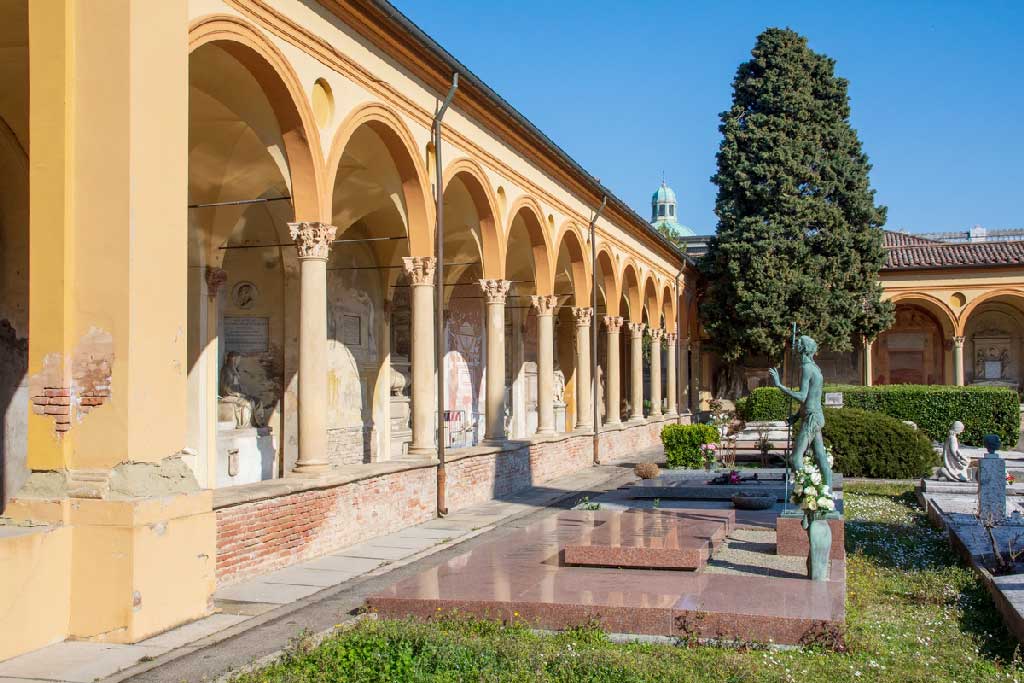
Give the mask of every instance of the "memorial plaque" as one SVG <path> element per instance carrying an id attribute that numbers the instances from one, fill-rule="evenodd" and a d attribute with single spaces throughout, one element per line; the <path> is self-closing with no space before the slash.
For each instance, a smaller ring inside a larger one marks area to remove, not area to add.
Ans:
<path id="1" fill-rule="evenodd" d="M 824 404 L 826 407 L 837 408 L 842 408 L 844 401 L 842 392 L 826 392 Z"/>
<path id="2" fill-rule="evenodd" d="M 1002 363 L 998 360 L 984 360 L 984 379 L 1001 379 L 1002 375 Z"/>
<path id="3" fill-rule="evenodd" d="M 225 316 L 224 321 L 225 351 L 229 352 L 234 351 L 244 354 L 266 353 L 269 349 L 269 317 L 233 316 Z"/>
<path id="4" fill-rule="evenodd" d="M 361 317 L 357 315 L 343 315 L 342 320 L 342 342 L 347 346 L 359 346 L 362 344 L 361 323 Z"/>

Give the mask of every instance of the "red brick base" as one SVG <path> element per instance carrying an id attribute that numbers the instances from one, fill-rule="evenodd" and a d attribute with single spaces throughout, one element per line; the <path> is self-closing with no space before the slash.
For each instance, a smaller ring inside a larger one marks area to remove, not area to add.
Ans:
<path id="1" fill-rule="evenodd" d="M 217 491 L 215 502 L 217 521 L 217 584 L 226 585 L 429 520 L 436 515 L 436 469 L 434 465 L 413 466 L 373 475 L 371 464 L 365 466 L 367 475 L 307 480 L 288 478 Z M 447 506 L 450 512 L 483 502 L 509 497 L 521 490 L 593 466 L 593 436 L 589 434 L 566 434 L 534 442 L 511 442 L 503 448 L 476 448 L 449 452 L 447 468 Z M 599 450 L 602 463 L 660 445 L 660 431 L 666 420 L 632 425 L 627 424 L 602 432 Z"/>

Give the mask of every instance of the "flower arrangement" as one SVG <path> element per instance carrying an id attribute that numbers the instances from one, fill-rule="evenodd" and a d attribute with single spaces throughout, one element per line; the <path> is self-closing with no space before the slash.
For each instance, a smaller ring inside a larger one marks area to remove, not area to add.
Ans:
<path id="1" fill-rule="evenodd" d="M 706 467 L 710 468 L 713 464 L 715 460 L 718 446 L 714 443 L 705 443 L 700 446 L 701 454 L 705 462 Z"/>
<path id="2" fill-rule="evenodd" d="M 792 503 L 799 505 L 808 519 L 822 518 L 827 513 L 835 510 L 835 504 L 832 491 L 823 482 L 821 472 L 811 457 L 804 457 L 803 468 L 795 473 L 793 490 L 790 499 Z"/>
<path id="3" fill-rule="evenodd" d="M 1007 485 L 1013 485 L 1015 482 L 1015 475 L 1011 473 L 1007 473 L 1006 476 L 1006 481 Z"/>

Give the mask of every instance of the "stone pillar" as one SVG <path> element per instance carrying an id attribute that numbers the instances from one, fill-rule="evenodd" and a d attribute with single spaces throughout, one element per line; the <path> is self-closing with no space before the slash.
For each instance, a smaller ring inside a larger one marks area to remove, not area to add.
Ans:
<path id="1" fill-rule="evenodd" d="M 642 339 L 646 323 L 637 323 L 629 322 L 630 335 L 631 377 L 631 422 L 641 421 L 644 419 L 643 410 L 642 359 Z"/>
<path id="2" fill-rule="evenodd" d="M 953 376 L 955 386 L 962 386 L 965 384 L 963 351 L 965 336 L 953 336 Z"/>
<path id="3" fill-rule="evenodd" d="M 662 415 L 661 398 L 662 400 L 661 384 L 661 343 L 665 333 L 663 329 L 659 328 L 651 328 L 651 396 L 652 408 L 651 417 L 658 417 Z"/>
<path id="4" fill-rule="evenodd" d="M 411 356 L 412 392 L 412 440 L 409 447 L 410 455 L 432 456 L 436 453 L 435 430 L 436 401 L 434 331 L 434 296 L 436 257 L 403 257 L 404 270 L 410 280 L 411 296 L 412 333 Z"/>
<path id="5" fill-rule="evenodd" d="M 502 442 L 505 438 L 504 422 L 505 370 L 505 340 L 504 309 L 510 282 L 505 280 L 492 280 L 480 279 L 480 285 L 486 297 L 486 325 L 487 343 L 486 364 L 487 371 L 485 413 L 485 441 L 492 443 Z"/>
<path id="6" fill-rule="evenodd" d="M 576 332 L 576 429 L 580 431 L 589 431 L 594 428 L 593 407 L 593 389 L 591 379 L 591 359 L 590 340 L 593 309 L 588 307 L 574 307 L 572 310 L 575 318 Z"/>
<path id="7" fill-rule="evenodd" d="M 680 384 L 682 391 L 679 410 L 681 414 L 689 414 L 691 411 L 690 403 L 689 362 L 689 342 L 688 338 L 681 338 L 679 344 L 679 354 L 680 358 L 679 377 Z"/>
<path id="8" fill-rule="evenodd" d="M 668 346 L 667 361 L 667 388 L 666 392 L 667 398 L 667 407 L 666 416 L 675 417 L 677 413 L 676 350 L 677 352 L 676 343 L 677 337 L 676 333 L 666 333 L 665 337 Z"/>
<path id="9" fill-rule="evenodd" d="M 204 279 L 207 292 L 205 342 L 203 353 L 205 368 L 205 404 L 203 413 L 205 438 L 205 453 L 201 454 L 205 458 L 204 469 L 206 477 L 204 484 L 206 488 L 216 488 L 217 439 L 219 372 L 220 347 L 221 343 L 218 332 L 220 312 L 219 299 L 219 291 L 228 279 L 228 274 L 224 269 L 207 266 L 204 272 Z"/>
<path id="10" fill-rule="evenodd" d="M 312 473 L 327 470 L 330 464 L 327 458 L 327 382 L 326 267 L 330 246 L 335 237 L 337 227 L 319 222 L 289 223 L 291 235 L 295 241 L 300 265 L 300 314 L 298 400 L 299 449 L 294 471 L 298 473 Z"/>
<path id="11" fill-rule="evenodd" d="M 873 372 L 872 357 L 873 341 L 865 338 L 863 341 L 863 358 L 862 362 L 863 366 L 863 386 L 873 386 Z"/>
<path id="12" fill-rule="evenodd" d="M 619 335 L 624 319 L 617 316 L 605 316 L 604 321 L 607 331 L 607 340 L 606 349 L 607 353 L 606 384 L 605 396 L 606 400 L 606 424 L 621 424 L 620 377 L 620 355 Z"/>
<path id="13" fill-rule="evenodd" d="M 542 435 L 551 435 L 555 433 L 553 400 L 554 384 L 553 354 L 554 354 L 553 314 L 557 306 L 557 297 L 553 295 L 542 295 L 530 297 L 537 316 L 537 388 L 538 421 L 537 434 Z"/>
<path id="14" fill-rule="evenodd" d="M 691 347 L 692 357 L 691 361 L 692 367 L 691 371 L 692 373 L 690 384 L 690 397 L 691 411 L 695 414 L 700 413 L 701 409 L 700 387 L 701 383 L 701 345 L 699 341 L 691 342 Z"/>

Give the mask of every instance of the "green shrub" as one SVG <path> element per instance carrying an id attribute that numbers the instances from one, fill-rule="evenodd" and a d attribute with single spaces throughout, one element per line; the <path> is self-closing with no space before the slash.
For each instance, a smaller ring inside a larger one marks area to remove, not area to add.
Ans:
<path id="1" fill-rule="evenodd" d="M 902 479 L 915 478 L 928 475 L 938 463 L 939 457 L 927 436 L 895 418 L 876 412 L 854 408 L 825 409 L 825 425 L 823 436 L 835 459 L 833 470 L 850 477 L 860 477 Z"/>
<path id="2" fill-rule="evenodd" d="M 966 387 L 935 385 L 885 385 L 868 387 L 843 385 L 825 386 L 823 393 L 840 391 L 844 396 L 844 407 L 865 409 L 903 420 L 913 421 L 921 431 L 934 441 L 944 441 L 951 424 L 958 420 L 964 423 L 965 429 L 960 438 L 963 444 L 981 446 L 984 434 L 992 433 L 998 434 L 1005 448 L 1013 447 L 1019 439 L 1020 431 L 1019 397 L 1016 392 L 1004 387 Z M 756 388 L 747 399 L 744 419 L 748 421 L 775 420 L 786 420 L 789 402 L 783 393 L 774 387 Z"/>
<path id="3" fill-rule="evenodd" d="M 742 421 L 746 421 L 751 419 L 747 417 L 747 407 L 748 397 L 742 397 L 735 400 L 734 404 L 735 406 L 735 413 L 737 418 Z"/>
<path id="4" fill-rule="evenodd" d="M 791 402 L 779 389 L 772 387 L 760 387 L 753 390 L 746 400 L 744 421 L 771 421 L 786 420 L 789 414 Z"/>
<path id="5" fill-rule="evenodd" d="M 700 449 L 700 445 L 719 442 L 719 431 L 711 425 L 703 424 L 680 425 L 672 424 L 664 427 L 661 433 L 661 437 L 664 447 L 668 468 L 684 468 L 695 469 L 703 466 L 703 461 Z"/>

